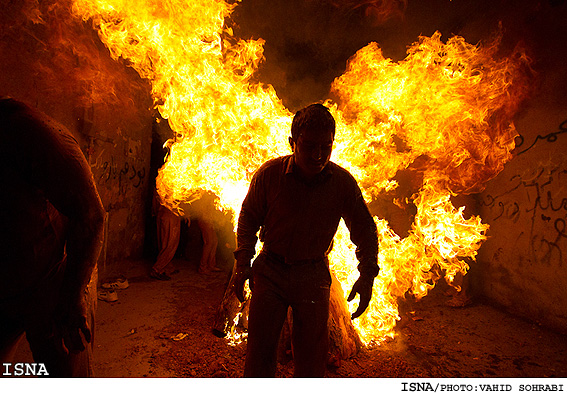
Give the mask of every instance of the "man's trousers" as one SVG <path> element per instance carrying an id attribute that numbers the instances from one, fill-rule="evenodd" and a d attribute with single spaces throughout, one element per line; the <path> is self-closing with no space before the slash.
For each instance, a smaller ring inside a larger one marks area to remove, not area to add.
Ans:
<path id="1" fill-rule="evenodd" d="M 244 377 L 275 377 L 277 358 L 277 350 L 281 331 L 287 315 L 288 307 L 292 307 L 292 348 L 295 367 L 294 377 L 323 377 L 325 373 L 328 353 L 328 324 L 331 277 L 327 258 L 289 263 L 278 255 L 262 252 L 254 262 L 252 267 L 253 283 L 252 297 L 249 312 L 247 353 Z"/>

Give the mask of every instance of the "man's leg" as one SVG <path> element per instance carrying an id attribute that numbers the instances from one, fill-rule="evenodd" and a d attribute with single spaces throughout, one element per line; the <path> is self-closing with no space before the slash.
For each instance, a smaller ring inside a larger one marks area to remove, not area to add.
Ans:
<path id="1" fill-rule="evenodd" d="M 287 315 L 288 303 L 282 295 L 278 282 L 282 279 L 281 274 L 273 265 L 263 260 L 266 257 L 261 255 L 254 263 L 253 270 L 253 276 L 254 286 L 250 303 L 248 322 L 247 354 L 244 373 L 244 377 L 274 377 L 277 365 L 277 350 L 282 327 Z"/>
<path id="2" fill-rule="evenodd" d="M 158 213 L 157 219 L 158 233 L 158 241 L 159 253 L 156 262 L 151 269 L 159 274 L 163 274 L 167 265 L 169 264 L 174 257 L 178 247 L 180 239 L 181 224 L 181 220 L 178 216 L 166 209 L 161 208 Z"/>
<path id="3" fill-rule="evenodd" d="M 293 316 L 292 344 L 295 367 L 294 377 L 324 377 L 327 365 L 329 336 L 328 329 L 330 286 L 331 281 L 329 272 L 325 261 L 311 266 L 298 267 L 294 275 L 299 279 L 294 286 L 296 295 L 292 304 Z"/>
<path id="4" fill-rule="evenodd" d="M 202 234 L 203 244 L 203 249 L 199 267 L 199 273 L 207 273 L 216 270 L 216 255 L 218 243 L 218 239 L 212 223 L 208 222 L 204 219 L 198 219 L 198 225 Z"/>

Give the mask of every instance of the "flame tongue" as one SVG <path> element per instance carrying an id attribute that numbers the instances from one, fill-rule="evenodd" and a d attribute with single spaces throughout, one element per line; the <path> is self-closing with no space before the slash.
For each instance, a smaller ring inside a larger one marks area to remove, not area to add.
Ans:
<path id="1" fill-rule="evenodd" d="M 480 192 L 487 181 L 499 173 L 510 158 L 516 133 L 511 119 L 527 91 L 525 72 L 530 62 L 520 50 L 505 58 L 496 59 L 499 37 L 489 47 L 473 46 L 466 43 L 462 37 L 453 37 L 443 44 L 438 33 L 430 37 L 422 37 L 410 48 L 404 61 L 396 63 L 384 58 L 378 45 L 373 43 L 358 51 L 350 60 L 346 72 L 334 81 L 332 88 L 341 104 L 333 106 L 344 130 L 339 131 L 335 159 L 352 172 L 363 187 L 369 201 L 383 199 L 385 193 L 404 207 L 415 204 L 415 217 L 410 234 L 402 239 L 392 231 L 384 220 L 377 220 L 380 236 L 380 275 L 375 284 L 373 300 L 367 313 L 355 322 L 363 339 L 367 342 L 391 335 L 397 318 L 396 298 L 409 292 L 423 298 L 442 273 L 450 283 L 457 272 L 467 273 L 467 259 L 474 260 L 488 228 L 478 217 L 463 218 L 464 206 L 456 210 L 449 200 L 452 194 Z M 353 268 L 355 258 L 351 247 L 349 256 L 342 252 L 332 262 L 343 284 L 349 289 L 357 276 Z M 403 184 L 400 175 L 405 171 L 412 174 Z"/>
<path id="2" fill-rule="evenodd" d="M 525 94 L 523 75 L 527 60 L 519 51 L 506 58 L 497 60 L 493 57 L 499 40 L 487 48 L 467 44 L 462 37 L 453 37 L 443 44 L 438 32 L 431 37 L 422 37 L 409 49 L 407 59 L 398 63 L 385 59 L 375 42 L 357 52 L 350 61 L 346 72 L 334 82 L 333 89 L 340 101 L 340 108 L 347 123 L 357 132 L 357 138 L 346 142 L 345 157 L 351 151 L 361 152 L 354 161 L 351 156 L 340 159 L 358 167 L 361 174 L 373 172 L 359 181 L 380 184 L 418 157 L 425 155 L 430 158 L 426 178 L 435 180 L 443 188 L 456 193 L 481 192 L 484 183 L 502 170 L 504 164 L 510 159 L 516 134 L 511 118 Z M 374 167 L 386 165 L 389 169 L 378 175 Z M 394 137 L 403 142 L 403 148 L 394 142 Z"/>
<path id="3" fill-rule="evenodd" d="M 488 228 L 476 217 L 464 220 L 461 209 L 454 208 L 449 199 L 452 194 L 479 192 L 486 181 L 496 175 L 510 158 L 515 132 L 511 119 L 525 94 L 526 82 L 522 74 L 529 62 L 520 51 L 501 59 L 496 58 L 498 39 L 490 47 L 472 46 L 457 36 L 443 43 L 438 32 L 431 37 L 422 37 L 409 49 L 407 58 L 398 64 L 384 58 L 377 44 L 373 43 L 358 51 L 349 62 L 347 71 L 332 84 L 339 104 L 327 101 L 338 123 L 333 160 L 348 169 L 360 183 L 368 202 L 389 196 L 403 206 L 415 205 L 415 218 L 408 236 L 400 238 L 385 219 L 375 219 L 379 230 L 381 274 L 375 282 L 374 295 L 368 312 L 354 322 L 365 343 L 391 336 L 398 316 L 396 299 L 409 291 L 419 297 L 424 296 L 437 280 L 436 270 L 444 272 L 449 280 L 457 273 L 469 269 L 463 258 L 474 258 Z M 290 153 L 286 143 L 292 116 L 282 104 L 271 86 L 251 83 L 250 79 L 263 57 L 263 40 L 238 40 L 224 22 L 235 6 L 220 0 L 175 1 L 75 0 L 74 11 L 80 18 L 93 20 L 113 57 L 126 59 L 139 74 L 152 82 L 152 93 L 160 113 L 180 136 L 172 144 L 170 157 L 160 171 L 157 181 L 160 197 L 172 207 L 189 202 L 209 191 L 216 195 L 221 208 L 238 213 L 252 174 L 268 158 Z M 355 254 L 346 229 L 341 225 L 331 256 L 331 267 L 347 292 L 357 278 Z M 403 185 L 394 177 L 406 168 L 417 174 L 410 185 Z"/>
<path id="4" fill-rule="evenodd" d="M 91 18 L 99 28 L 101 40 L 107 45 L 114 58 L 123 57 L 144 78 L 152 81 L 152 92 L 160 112 L 174 130 L 182 135 L 172 146 L 169 162 L 161 169 L 157 183 L 161 197 L 168 205 L 175 207 L 181 202 L 194 200 L 197 191 L 208 190 L 219 196 L 222 207 L 236 209 L 245 195 L 251 174 L 266 159 L 286 151 L 285 138 L 279 137 L 289 129 L 290 113 L 284 108 L 272 87 L 249 84 L 248 80 L 263 57 L 262 41 L 245 41 L 234 38 L 231 31 L 223 23 L 234 7 L 222 1 L 116 1 L 76 0 L 73 10 L 85 20 Z"/>

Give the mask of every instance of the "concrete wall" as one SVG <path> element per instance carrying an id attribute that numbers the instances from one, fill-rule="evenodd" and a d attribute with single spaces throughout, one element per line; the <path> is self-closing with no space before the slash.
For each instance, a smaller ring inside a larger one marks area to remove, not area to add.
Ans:
<path id="1" fill-rule="evenodd" d="M 565 104 L 562 109 L 555 105 L 549 108 L 532 109 L 518 124 L 524 135 L 524 144 L 519 148 L 521 152 L 488 187 L 481 197 L 481 217 L 492 226 L 488 232 L 489 240 L 481 247 L 479 261 L 480 286 L 483 293 L 511 311 L 567 333 L 567 128 L 567 122 L 560 129 L 559 125 L 567 120 L 567 114 Z"/>
<path id="2" fill-rule="evenodd" d="M 538 88 L 516 121 L 516 125 L 521 136 L 517 141 L 516 155 L 499 176 L 490 182 L 486 190 L 480 197 L 480 211 L 482 218 L 492 226 L 487 233 L 491 237 L 481 248 L 479 257 L 478 284 L 484 294 L 510 311 L 560 331 L 567 332 L 567 76 L 565 72 L 567 53 L 565 45 L 567 34 L 564 28 L 567 21 L 567 8 L 564 4 L 553 10 L 533 17 L 531 27 L 525 23 L 527 37 L 534 50 L 534 65 L 538 73 Z"/>
<path id="3" fill-rule="evenodd" d="M 7 3 L 3 8 L 0 20 L 0 94 L 22 100 L 46 113 L 64 125 L 74 134 L 90 164 L 108 217 L 106 244 L 99 266 L 102 275 L 120 271 L 120 264 L 125 260 L 142 256 L 150 178 L 150 153 L 153 115 L 148 85 L 131 69 L 111 58 L 91 27 L 78 21 L 68 14 L 65 0 L 58 3 L 42 2 L 38 7 L 35 1 L 27 1 Z"/>

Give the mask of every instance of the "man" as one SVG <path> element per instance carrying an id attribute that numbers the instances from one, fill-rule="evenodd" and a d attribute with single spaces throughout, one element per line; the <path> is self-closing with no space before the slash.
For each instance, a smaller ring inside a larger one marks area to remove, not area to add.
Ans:
<path id="1" fill-rule="evenodd" d="M 2 188 L 0 195 L 0 362 L 7 363 L 19 360 L 12 360 L 19 342 L 25 333 L 36 364 L 43 364 L 50 377 L 81 377 L 92 376 L 91 353 L 96 297 L 96 262 L 101 249 L 103 234 L 104 210 L 90 168 L 75 139 L 65 128 L 39 112 L 16 100 L 0 97 L 0 184 Z"/>
<path id="2" fill-rule="evenodd" d="M 361 303 L 352 318 L 360 316 L 367 307 L 371 297 L 373 281 L 379 270 L 377 263 L 378 243 L 376 226 L 355 180 L 347 171 L 330 161 L 335 132 L 335 121 L 326 106 L 313 104 L 297 112 L 293 119 L 289 141 L 293 155 L 276 158 L 264 164 L 254 175 L 239 217 L 237 234 L 236 267 L 233 281 L 236 295 L 243 302 L 244 283 L 249 278 L 252 291 L 248 325 L 248 344 L 245 371 L 246 377 L 270 377 L 275 375 L 277 346 L 280 333 L 290 305 L 293 313 L 293 325 L 292 342 L 296 377 L 321 377 L 325 374 L 328 348 L 328 320 L 331 277 L 329 272 L 327 255 L 331 248 L 333 238 L 342 217 L 345 221 L 357 250 L 359 276 L 349 296 L 349 302 L 359 293 Z M 258 229 L 264 247 L 250 269 L 250 262 L 254 256 Z"/>

